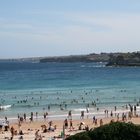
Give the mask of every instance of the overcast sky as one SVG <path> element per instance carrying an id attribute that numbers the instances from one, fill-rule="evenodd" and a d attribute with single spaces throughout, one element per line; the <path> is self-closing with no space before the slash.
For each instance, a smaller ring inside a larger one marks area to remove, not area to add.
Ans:
<path id="1" fill-rule="evenodd" d="M 0 58 L 15 58 L 22 57 L 45 56 L 56 56 L 61 55 L 82 54 L 106 52 L 125 52 L 140 51 L 140 0 L 0 0 Z"/>

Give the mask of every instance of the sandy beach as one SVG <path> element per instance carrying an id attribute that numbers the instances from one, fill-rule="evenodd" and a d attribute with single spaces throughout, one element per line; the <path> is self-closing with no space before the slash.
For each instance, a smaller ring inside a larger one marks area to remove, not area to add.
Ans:
<path id="1" fill-rule="evenodd" d="M 29 120 L 21 122 L 19 126 L 19 124 L 18 121 L 13 123 L 10 123 L 10 129 L 13 125 L 14 130 L 17 130 L 17 135 L 14 135 L 13 140 L 18 140 L 23 138 L 25 140 L 35 140 L 36 134 L 34 133 L 37 133 L 37 135 L 42 137 L 42 140 L 50 140 L 56 137 L 54 140 L 62 140 L 61 135 L 63 131 L 63 128 L 64 120 L 60 119 L 60 120 L 50 120 L 45 119 L 47 120 L 35 120 L 32 122 L 29 121 Z M 70 129 L 70 124 L 69 126 L 70 121 L 68 118 L 68 127 L 69 128 L 65 129 L 65 134 L 66 136 L 73 135 L 80 132 L 85 131 L 87 130 L 83 130 L 86 126 L 88 126 L 90 130 L 92 128 L 98 127 L 100 126 L 100 122 L 101 118 L 99 119 L 98 117 L 97 122 L 97 124 L 93 123 L 93 118 L 85 118 L 83 119 L 76 119 L 72 120 L 73 126 L 74 127 Z M 3 128 L 0 133 L 0 140 L 10 139 L 11 135 L 11 134 L 10 130 L 6 131 L 5 132 Z M 57 128 L 53 131 L 48 131 L 44 133 L 43 132 L 44 129 L 41 129 L 45 126 L 44 125 L 48 126 L 45 128 L 48 128 L 50 122 L 52 122 L 51 126 L 54 128 L 55 127 Z M 116 117 L 112 118 L 111 117 L 109 118 L 102 118 L 103 124 L 103 125 L 109 123 L 110 123 L 111 120 L 116 121 L 117 121 L 117 119 Z M 140 117 L 134 117 L 130 120 L 126 120 L 126 122 L 132 122 L 135 124 L 140 124 Z M 23 133 L 23 135 L 20 135 L 18 134 L 21 129 Z M 79 126 L 81 122 L 82 123 L 81 128 L 82 130 L 79 130 Z M 119 121 L 122 121 L 120 117 Z"/>

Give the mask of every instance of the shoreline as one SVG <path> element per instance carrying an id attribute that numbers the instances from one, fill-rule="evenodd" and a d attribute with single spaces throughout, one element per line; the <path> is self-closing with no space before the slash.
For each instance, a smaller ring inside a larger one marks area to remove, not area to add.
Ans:
<path id="1" fill-rule="evenodd" d="M 78 112 L 80 113 L 72 113 L 73 119 L 77 119 L 80 118 L 81 114 L 81 113 L 79 112 L 84 111 L 84 115 L 89 117 L 96 116 L 98 117 L 96 118 L 103 118 L 105 117 L 105 113 L 104 111 L 100 111 L 92 112 L 94 111 L 90 112 L 89 110 L 89 113 L 86 113 L 86 111 L 82 110 L 80 111 Z M 64 114 L 51 114 L 49 115 L 48 113 L 47 118 L 49 119 L 58 120 L 62 120 L 68 117 L 68 112 L 66 115 L 66 113 Z M 111 111 L 115 114 L 117 114 L 120 113 L 118 114 L 127 113 L 131 110 L 127 109 L 123 109 L 125 110 L 118 109 L 117 111 L 109 110 L 108 114 L 109 113 L 110 116 Z M 17 117 L 15 116 L 11 116 L 7 118 L 9 119 L 8 120 L 11 122 L 17 121 L 18 119 L 18 115 Z M 43 113 L 42 111 L 42 115 L 36 116 L 38 117 L 34 116 L 35 121 L 36 120 L 44 120 Z M 140 107 L 138 107 L 137 113 L 140 114 Z M 4 116 L 3 119 L 1 116 L 0 121 L 3 121 L 4 120 Z M 25 118 L 29 120 L 30 116 L 30 115 Z M 21 116 L 23 116 L 22 114 Z"/>

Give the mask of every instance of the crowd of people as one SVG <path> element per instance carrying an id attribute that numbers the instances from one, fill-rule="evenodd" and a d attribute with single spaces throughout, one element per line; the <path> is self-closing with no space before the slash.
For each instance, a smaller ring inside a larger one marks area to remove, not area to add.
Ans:
<path id="1" fill-rule="evenodd" d="M 111 118 L 111 122 L 112 120 L 113 122 L 115 117 L 117 121 L 123 121 L 125 122 L 132 119 L 132 117 L 139 117 L 139 115 L 137 111 L 137 106 L 139 105 L 135 105 L 133 106 L 129 104 L 130 105 L 126 105 L 126 109 L 128 109 L 128 112 L 120 112 L 122 113 L 117 112 L 117 108 L 115 105 L 114 110 L 110 110 L 110 111 L 106 109 L 104 111 L 104 118 L 100 118 L 93 115 L 92 120 L 92 125 L 95 127 L 102 126 L 104 123 L 103 119 L 106 118 Z M 38 112 L 35 113 L 31 112 L 30 117 L 27 117 L 26 113 L 22 114 L 24 115 L 19 115 L 18 113 L 18 130 L 16 130 L 13 126 L 9 125 L 9 122 L 7 117 L 5 117 L 5 123 L 8 125 L 0 125 L 0 131 L 10 131 L 11 135 L 10 139 L 12 140 L 14 137 L 14 136 L 18 135 L 20 136 L 19 139 L 22 140 L 23 138 L 24 133 L 22 129 L 22 124 L 25 123 L 32 123 L 38 118 Z M 76 126 L 78 127 L 74 127 L 73 122 L 73 115 L 71 109 L 69 112 L 68 110 L 68 115 L 66 119 L 64 121 L 62 125 L 63 125 L 65 130 L 73 131 L 78 130 L 90 131 L 88 130 L 90 129 L 89 126 L 84 122 L 85 116 L 85 112 L 83 111 L 81 111 L 80 118 L 79 117 L 80 123 Z M 57 128 L 57 127 L 51 120 L 47 119 L 48 114 L 49 116 L 48 112 L 45 112 L 43 115 L 44 120 L 44 124 L 40 126 L 41 129 L 36 130 L 35 135 L 35 140 L 42 140 L 43 137 L 42 137 L 41 133 L 53 132 L 58 129 Z M 86 113 L 89 113 L 89 109 L 88 112 L 86 109 Z M 36 119 L 34 119 L 35 117 Z"/>

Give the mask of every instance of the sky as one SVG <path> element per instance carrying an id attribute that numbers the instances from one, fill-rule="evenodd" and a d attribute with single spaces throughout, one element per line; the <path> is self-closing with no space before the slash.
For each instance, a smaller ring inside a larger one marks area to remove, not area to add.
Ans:
<path id="1" fill-rule="evenodd" d="M 127 52 L 140 51 L 140 0 L 0 0 L 0 58 L 16 58 L 29 57 L 52 56 L 59 56 L 79 54 L 99 53 L 104 52 Z"/>

